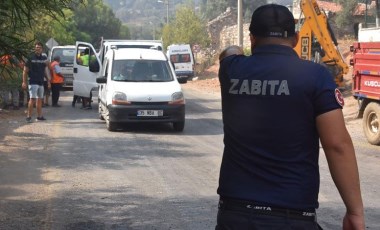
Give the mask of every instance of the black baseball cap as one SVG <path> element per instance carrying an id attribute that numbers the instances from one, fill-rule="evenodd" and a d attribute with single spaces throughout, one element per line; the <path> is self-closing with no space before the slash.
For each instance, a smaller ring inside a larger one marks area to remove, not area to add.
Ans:
<path id="1" fill-rule="evenodd" d="M 284 38 L 291 37 L 295 35 L 295 21 L 293 15 L 288 8 L 282 5 L 272 4 L 267 4 L 260 7 L 256 9 L 252 15 L 251 23 L 249 29 L 251 34 L 260 37 L 275 37 Z"/>

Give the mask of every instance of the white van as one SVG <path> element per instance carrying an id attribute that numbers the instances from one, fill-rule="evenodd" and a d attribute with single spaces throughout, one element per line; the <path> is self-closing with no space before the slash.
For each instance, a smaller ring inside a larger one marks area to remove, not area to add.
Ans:
<path id="1" fill-rule="evenodd" d="M 97 52 L 93 45 L 89 43 L 77 41 L 76 44 L 76 60 L 74 63 L 74 76 L 73 87 L 74 95 L 85 97 L 91 97 L 92 93 L 93 92 L 98 90 L 98 84 L 96 83 L 96 79 L 100 74 L 102 70 L 102 64 L 104 60 L 105 55 L 110 48 L 115 48 L 119 49 L 124 48 L 141 48 L 158 50 L 162 50 L 162 42 L 159 40 L 120 40 L 111 39 L 107 40 L 101 40 L 99 51 Z M 89 57 L 90 57 L 88 66 L 81 63 L 80 58 L 84 53 L 84 52 L 88 53 Z"/>
<path id="2" fill-rule="evenodd" d="M 60 61 L 61 73 L 63 74 L 64 78 L 63 87 L 65 87 L 69 88 L 73 87 L 73 69 L 75 57 L 75 46 L 73 45 L 67 45 L 65 46 L 54 46 L 49 52 L 48 58 L 49 58 L 50 63 L 54 61 L 53 60 L 55 56 L 59 56 L 60 57 Z"/>
<path id="3" fill-rule="evenodd" d="M 191 48 L 189 44 L 173 44 L 167 47 L 167 55 L 175 69 L 175 72 L 179 82 L 182 83 L 186 83 L 188 79 L 194 76 L 194 57 Z"/>
<path id="4" fill-rule="evenodd" d="M 101 72 L 101 76 L 96 79 L 99 84 L 99 118 L 106 121 L 107 129 L 112 132 L 117 129 L 119 123 L 144 122 L 164 122 L 172 123 L 175 131 L 183 131 L 185 123 L 185 99 L 180 85 L 175 76 L 174 70 L 166 56 L 162 51 L 137 48 L 131 48 L 127 49 L 112 49 L 108 51 L 104 58 L 103 67 Z"/>

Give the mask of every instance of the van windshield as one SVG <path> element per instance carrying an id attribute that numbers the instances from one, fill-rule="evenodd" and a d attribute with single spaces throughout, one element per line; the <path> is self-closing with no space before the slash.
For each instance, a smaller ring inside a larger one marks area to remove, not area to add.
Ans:
<path id="1" fill-rule="evenodd" d="M 186 63 L 191 62 L 190 54 L 172 54 L 174 55 L 170 55 L 170 59 L 172 63 Z"/>
<path id="2" fill-rule="evenodd" d="M 51 61 L 55 56 L 59 56 L 60 58 L 60 66 L 63 67 L 73 67 L 73 65 L 75 58 L 75 48 L 54 48 L 52 52 Z"/>
<path id="3" fill-rule="evenodd" d="M 155 60 L 114 60 L 112 67 L 111 79 L 115 81 L 140 82 L 164 82 L 173 81 L 173 76 L 167 61 Z"/>

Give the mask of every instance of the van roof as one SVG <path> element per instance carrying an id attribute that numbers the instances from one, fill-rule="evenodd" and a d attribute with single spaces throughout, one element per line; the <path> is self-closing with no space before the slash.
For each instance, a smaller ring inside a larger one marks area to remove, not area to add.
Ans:
<path id="1" fill-rule="evenodd" d="M 166 56 L 162 51 L 150 49 L 136 48 L 129 48 L 125 49 L 118 49 L 108 51 L 110 52 L 114 52 L 114 59 L 117 60 L 125 60 L 127 59 L 132 60 L 136 60 L 140 59 L 145 60 L 161 60 L 165 61 L 167 60 Z"/>
<path id="2" fill-rule="evenodd" d="M 131 40 L 115 39 L 107 39 L 102 41 L 104 42 L 102 43 L 160 43 L 161 45 L 162 41 L 160 40 Z"/>
<path id="3" fill-rule="evenodd" d="M 190 44 L 170 44 L 172 45 L 168 45 L 171 46 L 190 46 Z"/>
<path id="4" fill-rule="evenodd" d="M 159 46 L 162 48 L 162 42 L 159 40 L 104 40 L 103 43 L 105 45 L 110 45 L 108 46 L 117 45 L 136 45 L 136 46 L 140 45 L 144 45 Z"/>
<path id="5" fill-rule="evenodd" d="M 190 44 L 172 44 L 167 47 L 168 49 L 173 48 L 177 48 L 181 47 L 184 48 L 182 47 L 191 48 Z"/>

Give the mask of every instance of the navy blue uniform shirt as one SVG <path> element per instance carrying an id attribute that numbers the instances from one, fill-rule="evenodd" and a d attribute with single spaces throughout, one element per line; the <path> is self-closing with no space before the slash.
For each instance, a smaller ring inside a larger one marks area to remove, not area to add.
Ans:
<path id="1" fill-rule="evenodd" d="M 254 201 L 259 204 L 287 208 L 307 210 L 318 208 L 319 176 L 319 138 L 316 127 L 316 117 L 326 112 L 342 108 L 335 98 L 336 86 L 331 75 L 326 68 L 321 65 L 300 59 L 291 47 L 277 45 L 266 45 L 255 48 L 252 56 L 233 55 L 223 59 L 220 64 L 219 76 L 222 96 L 222 110 L 224 130 L 224 150 L 220 172 L 218 194 L 224 197 Z"/>
<path id="2" fill-rule="evenodd" d="M 37 85 L 42 85 L 44 84 L 45 70 L 47 58 L 46 55 L 42 54 L 38 56 L 34 53 L 32 54 L 31 54 L 26 63 L 26 65 L 29 69 L 28 75 L 29 77 L 29 84 L 32 85 L 32 84 Z"/>

